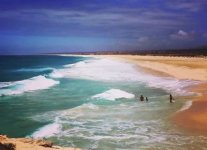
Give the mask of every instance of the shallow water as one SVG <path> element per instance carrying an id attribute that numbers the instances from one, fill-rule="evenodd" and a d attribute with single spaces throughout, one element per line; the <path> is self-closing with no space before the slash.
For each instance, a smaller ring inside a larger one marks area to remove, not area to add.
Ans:
<path id="1" fill-rule="evenodd" d="M 51 61 L 51 56 L 44 57 L 44 62 L 38 57 L 41 61 L 37 65 L 34 59 L 32 65 L 23 67 L 23 62 L 27 62 L 29 58 L 24 58 L 26 61 L 21 60 L 19 66 L 1 68 L 1 72 L 16 75 L 21 72 L 21 78 L 14 76 L 15 79 L 11 79 L 12 75 L 2 78 L 6 82 L 0 82 L 0 92 L 2 96 L 0 98 L 0 133 L 15 137 L 19 137 L 30 136 L 36 138 L 47 138 L 60 145 L 78 147 L 85 149 L 187 149 L 204 149 L 207 145 L 207 137 L 195 135 L 183 132 L 170 121 L 170 117 L 176 112 L 186 107 L 190 107 L 190 102 L 189 100 L 187 106 L 181 97 L 177 97 L 176 102 L 172 104 L 169 103 L 168 98 L 169 92 L 176 96 L 192 94 L 184 90 L 184 87 L 196 83 L 195 81 L 183 80 L 177 80 L 170 78 L 164 78 L 156 77 L 142 73 L 130 64 L 103 59 L 52 56 L 55 61 Z M 148 97 L 149 102 L 140 102 L 138 99 L 141 94 Z M 43 67 L 50 68 L 49 71 Z M 0 63 L 5 65 L 5 62 Z M 4 61 L 8 59 L 4 58 Z"/>

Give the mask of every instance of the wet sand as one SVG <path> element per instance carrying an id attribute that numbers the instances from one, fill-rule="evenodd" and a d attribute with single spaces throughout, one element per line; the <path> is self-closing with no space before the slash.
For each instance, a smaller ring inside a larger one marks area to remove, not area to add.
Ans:
<path id="1" fill-rule="evenodd" d="M 133 63 L 142 68 L 146 72 L 156 75 L 161 76 L 169 76 L 173 77 L 177 79 L 185 79 L 201 81 L 204 83 L 187 88 L 189 89 L 187 90 L 197 93 L 198 96 L 190 98 L 193 99 L 192 105 L 190 108 L 180 112 L 178 112 L 172 117 L 172 121 L 182 129 L 195 134 L 207 135 L 207 59 L 199 57 L 176 57 L 154 56 L 144 56 L 124 55 L 107 55 L 105 56 L 100 56 L 115 59 L 122 60 L 126 62 Z"/>
<path id="2" fill-rule="evenodd" d="M 193 99 L 192 106 L 188 109 L 184 111 L 176 113 L 173 117 L 172 119 L 177 125 L 181 127 L 185 130 L 195 134 L 207 135 L 207 83 L 203 83 L 205 84 L 200 84 L 190 88 L 189 90 L 194 92 L 198 93 L 198 96 L 197 96 Z"/>

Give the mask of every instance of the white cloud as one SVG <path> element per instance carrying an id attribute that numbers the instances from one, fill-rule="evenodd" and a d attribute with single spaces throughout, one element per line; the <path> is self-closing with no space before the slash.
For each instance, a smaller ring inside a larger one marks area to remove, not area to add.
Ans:
<path id="1" fill-rule="evenodd" d="M 186 40 L 193 39 L 194 35 L 194 32 L 189 32 L 189 33 L 182 30 L 179 30 L 179 31 L 170 35 L 171 38 L 175 39 L 179 39 Z"/>
<path id="2" fill-rule="evenodd" d="M 188 33 L 182 30 L 179 30 L 177 34 L 180 36 L 184 36 L 182 37 L 188 36 Z"/>
<path id="3" fill-rule="evenodd" d="M 138 37 L 138 42 L 141 43 L 147 42 L 149 39 L 148 37 L 140 37 L 139 39 Z"/>
<path id="4" fill-rule="evenodd" d="M 187 0 L 179 1 L 181 0 L 176 0 L 168 2 L 169 7 L 176 10 L 183 10 L 191 12 L 196 12 L 201 10 L 206 7 L 206 0 L 201 0 L 197 1 Z"/>

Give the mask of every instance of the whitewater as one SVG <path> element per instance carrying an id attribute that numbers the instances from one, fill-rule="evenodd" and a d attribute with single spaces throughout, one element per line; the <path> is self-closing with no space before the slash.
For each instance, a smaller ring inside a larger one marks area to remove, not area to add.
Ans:
<path id="1" fill-rule="evenodd" d="M 104 58 L 64 56 L 46 56 L 38 58 L 40 63 L 36 65 L 36 57 L 29 59 L 34 59 L 32 64 L 28 66 L 22 65 L 8 71 L 8 77 L 2 82 L 0 82 L 0 103 L 2 115 L 0 116 L 1 122 L 0 127 L 0 131 L 5 134 L 18 137 L 46 138 L 54 142 L 59 145 L 77 147 L 84 149 L 172 149 L 176 144 L 188 150 L 192 145 L 200 147 L 198 143 L 206 144 L 206 138 L 192 135 L 190 136 L 178 129 L 169 119 L 174 113 L 188 109 L 192 103 L 190 99 L 186 101 L 180 96 L 194 94 L 186 91 L 185 88 L 198 83 L 197 81 L 187 80 L 179 80 L 169 77 L 160 77 L 147 74 L 134 65 L 129 63 Z M 176 97 L 176 101 L 172 106 L 167 98 L 171 92 Z M 141 94 L 148 97 L 149 102 L 140 102 L 139 98 Z M 29 58 L 24 58 L 27 63 Z M 186 145 L 190 140 L 191 144 Z M 7 114 L 8 110 L 12 114 Z M 18 132 L 21 128 L 21 134 Z"/>

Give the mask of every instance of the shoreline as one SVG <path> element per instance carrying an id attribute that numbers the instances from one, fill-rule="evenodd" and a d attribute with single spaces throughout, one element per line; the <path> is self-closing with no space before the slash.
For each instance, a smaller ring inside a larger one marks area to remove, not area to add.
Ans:
<path id="1" fill-rule="evenodd" d="M 156 76 L 165 77 L 172 77 L 176 79 L 183 80 L 201 81 L 201 83 L 190 86 L 185 89 L 189 92 L 193 92 L 197 94 L 197 96 L 190 96 L 190 100 L 189 104 L 186 104 L 186 108 L 182 110 L 177 112 L 171 117 L 171 121 L 186 132 L 196 134 L 207 135 L 207 122 L 206 118 L 207 114 L 207 71 L 207 59 L 203 58 L 193 58 L 183 57 L 149 56 L 143 56 L 121 55 L 100 55 L 99 58 L 107 58 L 119 60 L 134 64 L 145 72 Z"/>
<path id="2" fill-rule="evenodd" d="M 177 79 L 194 80 L 203 81 L 207 81 L 207 59 L 200 57 L 190 58 L 192 57 L 179 57 L 159 56 L 149 56 L 129 55 L 101 55 L 98 57 L 103 57 L 115 59 L 120 60 L 122 60 L 126 62 L 132 63 L 143 69 L 148 70 L 151 74 L 155 74 L 155 73 L 160 76 L 164 76 L 162 75 L 173 77 Z M 95 57 L 97 57 L 96 54 Z"/>
<path id="3" fill-rule="evenodd" d="M 207 87 L 207 83 L 203 83 L 189 87 L 189 90 L 197 93 L 197 96 L 196 96 L 192 98 L 192 103 L 191 107 L 183 111 L 182 111 L 175 113 L 173 117 L 172 116 L 172 121 L 174 122 L 185 131 L 189 132 L 189 131 L 194 134 L 196 134 L 207 135 L 207 127 L 206 129 L 207 123 L 206 117 L 207 113 L 207 90 L 206 92 Z"/>

